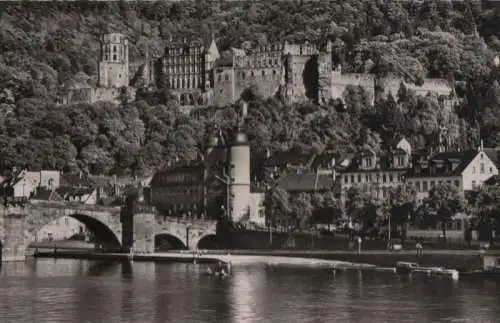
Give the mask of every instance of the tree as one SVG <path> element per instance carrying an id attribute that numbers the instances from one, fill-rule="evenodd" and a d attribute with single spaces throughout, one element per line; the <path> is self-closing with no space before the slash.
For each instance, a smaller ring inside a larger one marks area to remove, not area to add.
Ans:
<path id="1" fill-rule="evenodd" d="M 458 212 L 465 211 L 466 207 L 465 200 L 456 187 L 447 183 L 445 184 L 441 184 L 431 189 L 428 197 L 424 199 L 420 208 L 419 213 L 420 217 L 423 217 L 426 222 L 435 225 L 440 224 L 442 229 L 443 238 L 446 242 L 446 230 L 447 224 L 451 222 L 453 216 Z"/>
<path id="2" fill-rule="evenodd" d="M 345 205 L 346 210 L 346 214 L 348 218 L 353 220 L 357 223 L 361 224 L 363 232 L 364 230 L 365 232 L 368 228 L 373 227 L 375 221 L 377 217 L 376 206 L 372 200 L 371 196 L 360 188 L 356 186 L 353 186 L 346 191 L 347 195 Z"/>
<path id="3" fill-rule="evenodd" d="M 416 191 L 413 186 L 405 185 L 404 184 L 393 187 L 389 190 L 389 198 L 383 203 L 384 212 L 387 217 L 389 228 L 389 232 L 392 232 L 393 225 L 400 226 L 403 231 L 405 225 L 410 219 L 411 214 L 415 207 L 416 203 Z M 405 236 L 404 231 L 403 232 L 403 237 Z"/>
<path id="4" fill-rule="evenodd" d="M 311 226 L 312 222 L 313 206 L 311 203 L 311 195 L 306 193 L 300 193 L 295 196 L 290 196 L 290 202 L 291 216 L 292 222 L 294 226 L 294 229 L 305 229 L 307 225 Z"/>
<path id="5" fill-rule="evenodd" d="M 493 231 L 498 232 L 500 221 L 500 187 L 495 185 L 495 186 L 484 185 L 479 188 L 472 191 L 468 199 L 468 204 L 472 213 L 476 216 L 476 224 L 478 231 L 480 240 L 491 239 Z"/>

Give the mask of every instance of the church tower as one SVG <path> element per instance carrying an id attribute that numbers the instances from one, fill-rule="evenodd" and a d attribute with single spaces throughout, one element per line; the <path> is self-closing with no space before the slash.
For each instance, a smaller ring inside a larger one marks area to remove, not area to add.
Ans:
<path id="1" fill-rule="evenodd" d="M 116 88 L 129 86 L 129 68 L 128 45 L 128 41 L 125 35 L 118 33 L 111 33 L 109 34 L 105 34 L 101 39 L 101 49 L 99 67 L 98 86 L 106 88 L 114 87 Z"/>

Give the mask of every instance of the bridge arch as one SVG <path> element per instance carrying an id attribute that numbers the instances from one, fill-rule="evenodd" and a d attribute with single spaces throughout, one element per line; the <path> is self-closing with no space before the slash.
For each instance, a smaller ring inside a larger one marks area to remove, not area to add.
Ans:
<path id="1" fill-rule="evenodd" d="M 29 238 L 28 245 L 35 241 L 37 234 L 46 226 L 54 222 L 67 216 L 76 220 L 83 224 L 97 239 L 100 242 L 109 247 L 121 248 L 121 225 L 119 217 L 112 219 L 113 216 L 98 215 L 92 214 L 86 214 L 82 212 L 80 213 L 67 213 L 63 214 L 57 213 L 51 216 L 43 217 L 33 224 L 33 226 L 29 226 L 28 230 L 30 231 L 28 235 Z"/>
<path id="2" fill-rule="evenodd" d="M 217 249 L 217 237 L 215 233 L 212 233 L 205 235 L 200 238 L 197 243 L 197 249 Z"/>
<path id="3" fill-rule="evenodd" d="M 173 234 L 167 233 L 161 233 L 156 235 L 155 236 L 155 251 L 165 251 L 174 249 L 175 250 L 183 249 L 187 249 L 187 247 L 184 241 L 179 237 Z"/>

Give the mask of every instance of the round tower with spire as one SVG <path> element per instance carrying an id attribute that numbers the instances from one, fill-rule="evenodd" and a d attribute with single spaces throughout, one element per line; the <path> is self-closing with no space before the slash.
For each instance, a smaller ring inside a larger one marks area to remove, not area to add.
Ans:
<path id="1" fill-rule="evenodd" d="M 250 147 L 246 133 L 242 129 L 243 122 L 240 121 L 235 131 L 234 138 L 229 151 L 229 172 L 231 179 L 230 191 L 231 197 L 230 202 L 232 214 L 231 214 L 233 221 L 238 222 L 246 219 L 249 212 L 250 192 Z M 243 102 L 239 120 L 244 120 L 247 110 L 247 103 Z"/>

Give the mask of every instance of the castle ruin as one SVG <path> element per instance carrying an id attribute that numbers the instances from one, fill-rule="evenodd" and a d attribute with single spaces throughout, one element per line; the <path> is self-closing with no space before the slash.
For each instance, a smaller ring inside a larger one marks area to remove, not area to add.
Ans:
<path id="1" fill-rule="evenodd" d="M 124 35 L 115 33 L 104 35 L 101 40 L 101 52 L 99 64 L 98 86 L 73 88 L 65 102 L 80 101 L 93 102 L 101 100 L 118 102 L 125 92 L 129 99 L 133 99 L 137 88 L 155 88 L 168 90 L 183 107 L 210 106 L 224 106 L 236 103 L 247 90 L 266 98 L 275 97 L 289 104 L 307 101 L 323 105 L 333 99 L 342 101 L 347 85 L 362 86 L 374 102 L 376 85 L 384 89 L 385 94 L 397 95 L 401 82 L 422 96 L 432 92 L 442 99 L 445 106 L 452 104 L 453 87 L 444 80 L 436 79 L 425 79 L 422 86 L 406 83 L 401 78 L 389 77 L 377 80 L 373 74 L 342 73 L 340 66 L 333 66 L 331 42 L 321 47 L 310 43 L 294 44 L 287 42 L 254 47 L 250 49 L 230 49 L 230 55 L 221 56 L 213 36 L 202 41 L 186 41 L 168 42 L 162 57 L 129 63 L 128 50 L 128 41 Z"/>

